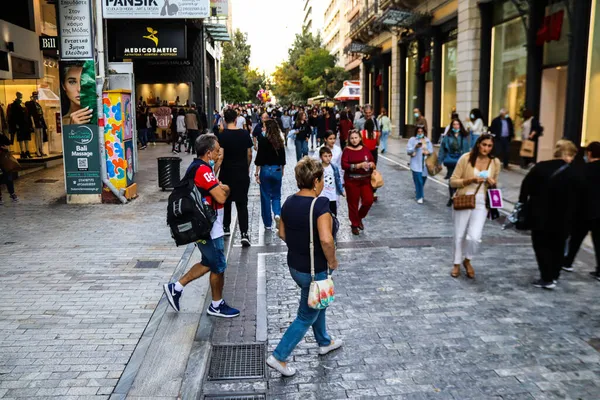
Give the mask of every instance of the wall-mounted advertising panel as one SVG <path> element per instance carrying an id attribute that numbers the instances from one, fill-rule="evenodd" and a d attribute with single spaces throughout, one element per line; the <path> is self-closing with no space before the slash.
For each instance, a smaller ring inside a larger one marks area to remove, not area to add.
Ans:
<path id="1" fill-rule="evenodd" d="M 103 17 L 107 19 L 195 19 L 208 18 L 210 15 L 210 0 L 102 0 L 103 13 Z"/>
<path id="2" fill-rule="evenodd" d="M 147 20 L 145 21 L 136 21 L 121 25 L 117 29 L 116 35 L 117 39 L 115 57 L 123 59 L 187 59 L 186 26 L 183 21 L 171 21 Z"/>

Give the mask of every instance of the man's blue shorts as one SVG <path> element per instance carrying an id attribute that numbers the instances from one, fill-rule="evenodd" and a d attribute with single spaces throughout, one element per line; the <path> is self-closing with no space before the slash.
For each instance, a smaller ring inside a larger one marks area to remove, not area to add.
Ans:
<path id="1" fill-rule="evenodd" d="M 223 274 L 227 266 L 227 263 L 224 251 L 224 238 L 222 235 L 220 238 L 205 240 L 199 240 L 196 244 L 202 255 L 201 264 L 210 268 L 211 273 Z"/>

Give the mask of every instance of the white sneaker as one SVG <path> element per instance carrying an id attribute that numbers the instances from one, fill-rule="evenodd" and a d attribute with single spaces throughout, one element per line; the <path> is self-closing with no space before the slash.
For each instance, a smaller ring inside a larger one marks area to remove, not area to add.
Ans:
<path id="1" fill-rule="evenodd" d="M 270 226 L 265 226 L 265 230 L 267 231 L 271 231 L 272 229 L 272 227 Z"/>
<path id="2" fill-rule="evenodd" d="M 275 219 L 276 226 L 277 230 L 279 230 L 281 218 L 279 215 L 275 215 L 274 219 Z"/>
<path id="3" fill-rule="evenodd" d="M 418 205 L 419 204 L 423 204 L 424 202 L 424 200 L 425 199 L 421 198 L 417 200 Z"/>
<path id="4" fill-rule="evenodd" d="M 266 361 L 267 365 L 281 373 L 283 376 L 290 377 L 296 374 L 296 370 L 292 367 L 288 366 L 284 366 L 272 355 L 270 355 Z"/>
<path id="5" fill-rule="evenodd" d="M 319 347 L 319 355 L 324 355 L 330 352 L 339 348 L 343 346 L 343 341 L 340 339 L 332 339 L 330 345 L 321 347 Z"/>

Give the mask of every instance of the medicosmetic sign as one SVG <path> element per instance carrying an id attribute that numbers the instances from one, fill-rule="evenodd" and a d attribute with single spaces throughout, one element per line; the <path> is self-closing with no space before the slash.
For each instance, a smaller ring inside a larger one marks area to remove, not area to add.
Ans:
<path id="1" fill-rule="evenodd" d="M 64 60 L 68 59 L 77 60 L 90 59 L 94 58 L 94 49 L 93 30 L 91 6 L 91 0 L 58 0 L 58 6 L 59 16 L 58 20 L 59 24 L 60 48 L 60 58 Z"/>
<path id="2" fill-rule="evenodd" d="M 103 8 L 103 17 L 107 19 L 131 19 L 135 18 L 142 19 L 195 19 L 208 18 L 210 15 L 210 0 L 101 0 Z"/>

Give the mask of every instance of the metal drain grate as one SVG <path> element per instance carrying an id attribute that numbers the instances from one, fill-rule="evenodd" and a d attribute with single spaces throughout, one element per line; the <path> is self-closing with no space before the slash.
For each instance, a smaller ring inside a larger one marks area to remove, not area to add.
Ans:
<path id="1" fill-rule="evenodd" d="M 252 379 L 263 378 L 265 375 L 265 344 L 243 344 L 241 345 L 215 345 L 212 350 L 208 376 L 209 381 L 221 380 L 244 379 Z"/>
<path id="2" fill-rule="evenodd" d="M 240 395 L 236 396 L 228 395 L 220 396 L 206 395 L 203 400 L 266 400 L 266 396 L 264 394 L 260 394 L 256 395 L 257 394 L 253 395 Z"/>
<path id="3" fill-rule="evenodd" d="M 56 179 L 39 179 L 34 182 L 36 183 L 55 183 L 59 181 Z"/>
<path id="4" fill-rule="evenodd" d="M 142 268 L 146 269 L 151 268 L 157 268 L 160 266 L 161 262 L 162 261 L 142 261 L 138 260 L 135 266 L 135 268 Z"/>

